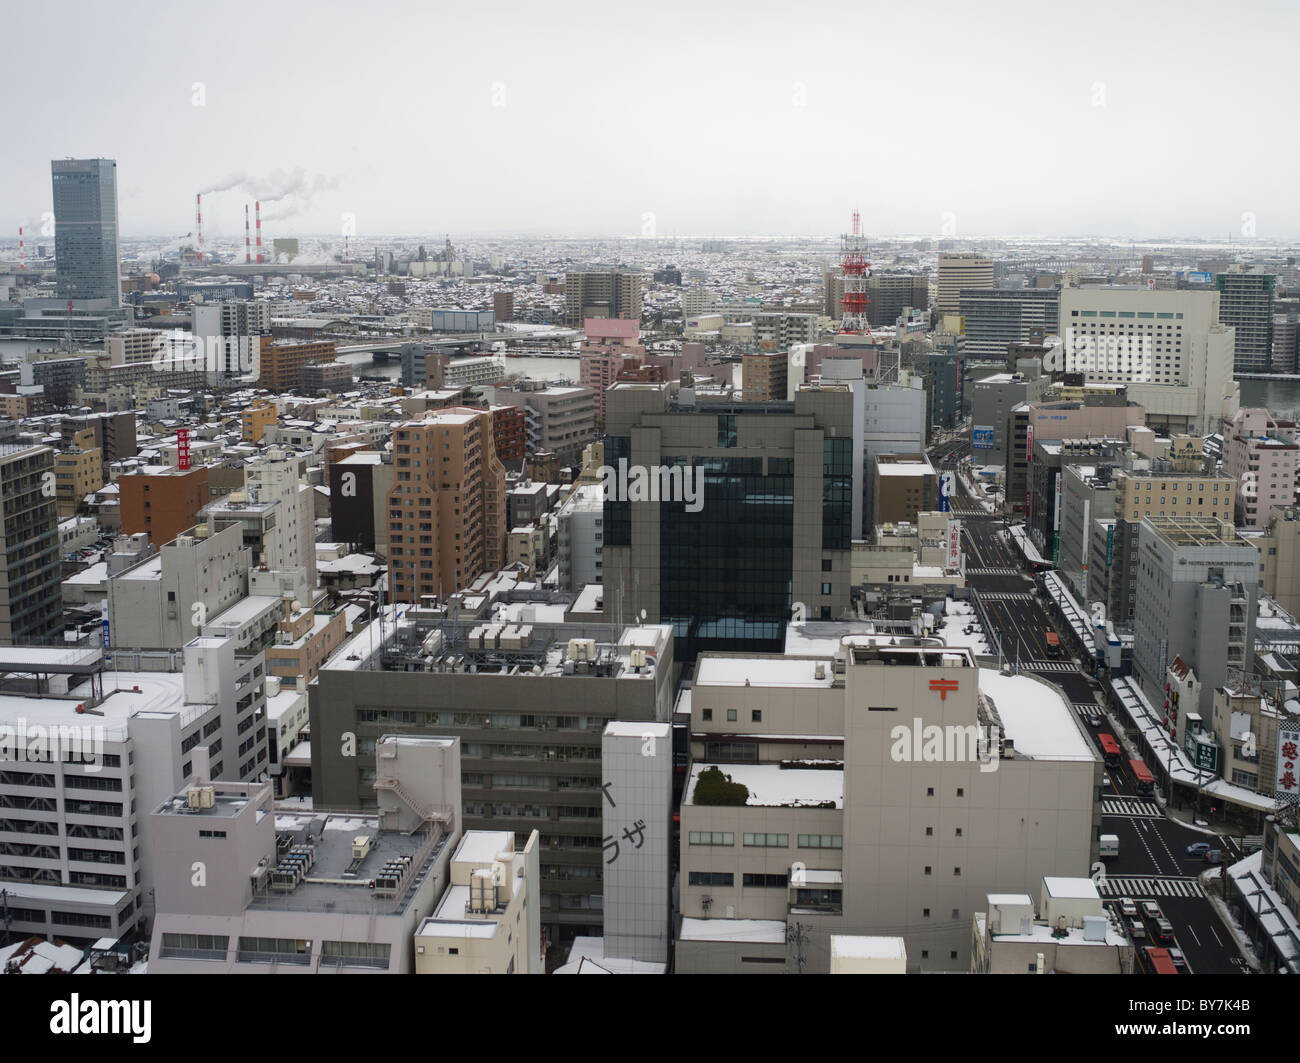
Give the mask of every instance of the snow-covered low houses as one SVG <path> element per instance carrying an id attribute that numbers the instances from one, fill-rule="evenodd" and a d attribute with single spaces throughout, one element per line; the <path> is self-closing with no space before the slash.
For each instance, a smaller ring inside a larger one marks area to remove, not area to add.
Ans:
<path id="1" fill-rule="evenodd" d="M 969 971 L 972 957 L 971 918 L 1010 883 L 1087 876 L 1097 853 L 1097 795 L 1103 769 L 1076 713 L 1057 688 L 1031 675 L 1007 675 L 980 666 L 972 646 L 942 646 L 936 639 L 865 633 L 844 635 L 842 625 L 791 624 L 786 654 L 701 654 L 689 701 L 690 764 L 680 809 L 680 926 L 676 954 L 677 972 L 830 971 L 833 935 L 902 935 L 908 971 Z"/>

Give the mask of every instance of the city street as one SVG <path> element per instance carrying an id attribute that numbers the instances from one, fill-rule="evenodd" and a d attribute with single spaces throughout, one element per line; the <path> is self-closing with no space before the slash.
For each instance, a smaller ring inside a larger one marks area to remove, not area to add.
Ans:
<path id="1" fill-rule="evenodd" d="M 1202 859 L 1184 855 L 1188 845 L 1212 837 L 1166 817 L 1156 799 L 1139 795 L 1125 758 L 1119 767 L 1106 769 L 1112 785 L 1102 795 L 1102 833 L 1119 837 L 1119 857 L 1107 861 L 1097 885 L 1107 904 L 1124 897 L 1136 901 L 1155 900 L 1175 929 L 1176 947 L 1183 949 L 1191 973 L 1241 973 L 1236 945 L 1208 901 L 1197 876 L 1207 868 Z M 1016 670 L 1033 673 L 1059 687 L 1074 707 L 1100 756 L 1099 735 L 1115 731 L 1101 706 L 1103 699 L 1100 683 L 1062 648 L 1056 658 L 1048 648 L 1047 632 L 1058 630 L 1053 614 L 1010 537 L 1006 521 L 979 508 L 958 476 L 950 508 L 962 519 L 967 581 L 973 599 L 991 627 L 991 644 Z M 930 452 L 937 471 L 954 471 L 967 448 L 961 441 L 945 441 Z M 1100 718 L 1100 728 L 1089 725 L 1088 718 Z M 1138 945 L 1157 943 L 1149 937 Z"/>

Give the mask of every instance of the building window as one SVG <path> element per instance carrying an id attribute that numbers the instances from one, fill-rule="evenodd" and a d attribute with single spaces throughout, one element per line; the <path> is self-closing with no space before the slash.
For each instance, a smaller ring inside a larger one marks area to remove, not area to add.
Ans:
<path id="1" fill-rule="evenodd" d="M 736 722 L 738 714 L 736 709 L 727 709 L 727 722 Z"/>
<path id="2" fill-rule="evenodd" d="M 762 723 L 762 714 L 761 710 L 752 710 L 751 715 L 751 721 L 757 723 Z"/>
<path id="3" fill-rule="evenodd" d="M 734 874 L 727 872 L 713 872 L 691 871 L 688 878 L 688 884 L 693 887 L 701 886 L 730 887 L 734 886 Z"/>
<path id="4" fill-rule="evenodd" d="M 767 833 L 743 833 L 743 845 L 747 847 L 771 847 L 788 848 L 789 840 L 789 834 Z"/>
<path id="5" fill-rule="evenodd" d="M 742 886 L 748 888 L 772 888 L 783 889 L 788 887 L 788 877 L 784 874 L 771 874 L 745 873 L 742 877 Z"/>
<path id="6" fill-rule="evenodd" d="M 706 709 L 708 708 L 702 710 L 702 720 L 705 722 L 712 722 L 712 709 Z"/>
<path id="7" fill-rule="evenodd" d="M 827 849 L 843 849 L 843 839 L 841 835 L 798 834 L 798 848 Z"/>
<path id="8" fill-rule="evenodd" d="M 716 846 L 734 846 L 734 833 L 730 832 L 689 831 L 689 845 Z"/>

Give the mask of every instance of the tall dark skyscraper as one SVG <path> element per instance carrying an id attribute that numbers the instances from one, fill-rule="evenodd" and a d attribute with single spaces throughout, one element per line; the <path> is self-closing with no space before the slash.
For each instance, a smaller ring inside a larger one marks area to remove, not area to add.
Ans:
<path id="1" fill-rule="evenodd" d="M 113 307 L 120 306 L 118 203 L 115 159 L 68 159 L 52 161 L 52 175 L 58 296 L 62 299 L 108 299 Z"/>

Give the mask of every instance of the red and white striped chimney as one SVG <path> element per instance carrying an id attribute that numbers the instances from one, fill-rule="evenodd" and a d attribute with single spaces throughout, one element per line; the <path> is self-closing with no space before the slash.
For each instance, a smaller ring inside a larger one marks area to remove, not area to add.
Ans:
<path id="1" fill-rule="evenodd" d="M 201 265 L 203 258 L 203 244 L 201 210 L 201 193 L 196 194 L 196 231 L 197 253 L 198 261 Z"/>
<path id="2" fill-rule="evenodd" d="M 25 270 L 25 248 L 23 236 L 24 229 L 20 226 L 19 231 L 19 250 L 20 270 Z"/>
<path id="3" fill-rule="evenodd" d="M 255 222 L 256 232 L 257 264 L 263 264 L 262 237 L 262 232 L 260 214 L 260 201 L 255 201 Z"/>
<path id="4" fill-rule="evenodd" d="M 249 207 L 246 203 L 245 206 L 246 249 L 246 264 L 251 263 L 251 241 L 250 232 Z"/>

